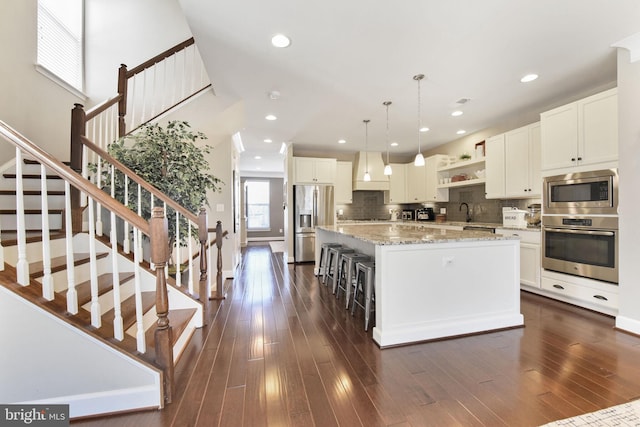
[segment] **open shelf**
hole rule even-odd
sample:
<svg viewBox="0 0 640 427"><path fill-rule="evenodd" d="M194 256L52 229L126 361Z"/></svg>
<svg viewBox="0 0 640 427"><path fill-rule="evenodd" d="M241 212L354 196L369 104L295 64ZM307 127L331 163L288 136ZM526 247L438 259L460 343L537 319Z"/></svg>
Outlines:
<svg viewBox="0 0 640 427"><path fill-rule="evenodd" d="M486 179L479 179L475 178L477 179L471 179L462 181L454 182L443 184L439 184L438 183L437 188L448 188L463 187L484 184L486 181Z"/></svg>
<svg viewBox="0 0 640 427"><path fill-rule="evenodd" d="M438 172L460 169L468 167L483 164L484 166L485 158L486 157L482 157L482 158L466 160L464 161L458 161L454 163L449 164L449 165L438 168Z"/></svg>

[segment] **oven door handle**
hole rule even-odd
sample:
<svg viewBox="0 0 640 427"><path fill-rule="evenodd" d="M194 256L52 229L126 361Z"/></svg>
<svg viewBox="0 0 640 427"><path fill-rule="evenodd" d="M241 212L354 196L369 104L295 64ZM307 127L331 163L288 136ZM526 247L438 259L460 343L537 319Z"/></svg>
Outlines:
<svg viewBox="0 0 640 427"><path fill-rule="evenodd" d="M613 236L616 234L610 231L601 231L579 230L574 229L554 228L549 228L545 227L544 230L549 232L553 232L571 234L593 235L598 236Z"/></svg>

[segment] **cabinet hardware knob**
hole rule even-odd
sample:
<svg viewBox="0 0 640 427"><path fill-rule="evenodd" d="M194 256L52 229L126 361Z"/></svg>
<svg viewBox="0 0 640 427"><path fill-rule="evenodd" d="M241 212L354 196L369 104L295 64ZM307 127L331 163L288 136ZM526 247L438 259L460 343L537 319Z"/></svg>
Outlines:
<svg viewBox="0 0 640 427"><path fill-rule="evenodd" d="M578 161L582 161L582 157L578 157Z"/></svg>
<svg viewBox="0 0 640 427"><path fill-rule="evenodd" d="M563 290L565 289L562 285L556 284L553 285L554 288Z"/></svg>
<svg viewBox="0 0 640 427"><path fill-rule="evenodd" d="M574 162L577 160L575 158L571 158L571 161Z"/></svg>
<svg viewBox="0 0 640 427"><path fill-rule="evenodd" d="M600 300L608 301L608 300L605 296L599 295L594 295L593 297Z"/></svg>

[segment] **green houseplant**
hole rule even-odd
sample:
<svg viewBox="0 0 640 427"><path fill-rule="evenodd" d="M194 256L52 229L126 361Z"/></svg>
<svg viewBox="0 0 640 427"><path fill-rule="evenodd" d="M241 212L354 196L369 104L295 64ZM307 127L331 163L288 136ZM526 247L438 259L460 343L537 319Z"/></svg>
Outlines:
<svg viewBox="0 0 640 427"><path fill-rule="evenodd" d="M191 212L197 214L202 206L208 205L207 190L220 192L223 182L209 172L210 167L205 157L213 149L208 145L197 145L197 141L208 139L203 133L192 131L186 121L171 121L164 128L158 124L146 124L135 133L126 136L108 146L109 154L129 168L146 181ZM137 198L137 185L128 185L128 207L137 212L139 202L142 218L150 219L152 209L150 196L144 189L141 199ZM176 212L172 209L167 209L169 240L169 253L171 253L176 240ZM114 177L114 197L123 203L125 190L123 173L117 173ZM188 232L188 221L182 217L179 226L179 244L186 245ZM110 193L111 181L110 168L105 168L103 175L103 188ZM192 229L192 235L197 239L197 230ZM154 197L154 204L160 206L160 201Z"/></svg>

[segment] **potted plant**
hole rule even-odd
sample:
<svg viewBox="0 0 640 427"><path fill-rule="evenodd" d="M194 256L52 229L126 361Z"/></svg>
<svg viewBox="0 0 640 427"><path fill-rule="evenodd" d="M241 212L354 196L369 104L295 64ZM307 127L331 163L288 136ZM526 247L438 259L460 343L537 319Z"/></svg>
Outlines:
<svg viewBox="0 0 640 427"><path fill-rule="evenodd" d="M203 133L192 131L186 121L171 121L164 128L158 124L145 124L136 133L130 134L109 145L108 150L110 155L128 167L146 181L188 210L197 214L202 206L208 205L207 191L220 191L223 182L210 173L210 167L205 157L213 147L206 145L196 145L196 141L208 139ZM137 197L137 185L129 185L128 207L137 212L139 202L142 218L149 219L151 215L151 198L144 189L140 202ZM169 254L176 243L176 228L175 211L167 209L169 241ZM114 181L114 193L117 200L123 202L125 189L123 174L117 172ZM182 217L179 226L180 245L187 245L188 221ZM110 192L111 179L110 168L105 168L103 175L103 189ZM192 236L197 238L197 230L192 229ZM154 198L156 204L160 203L158 199ZM171 267L172 261L171 256L169 262Z"/></svg>

